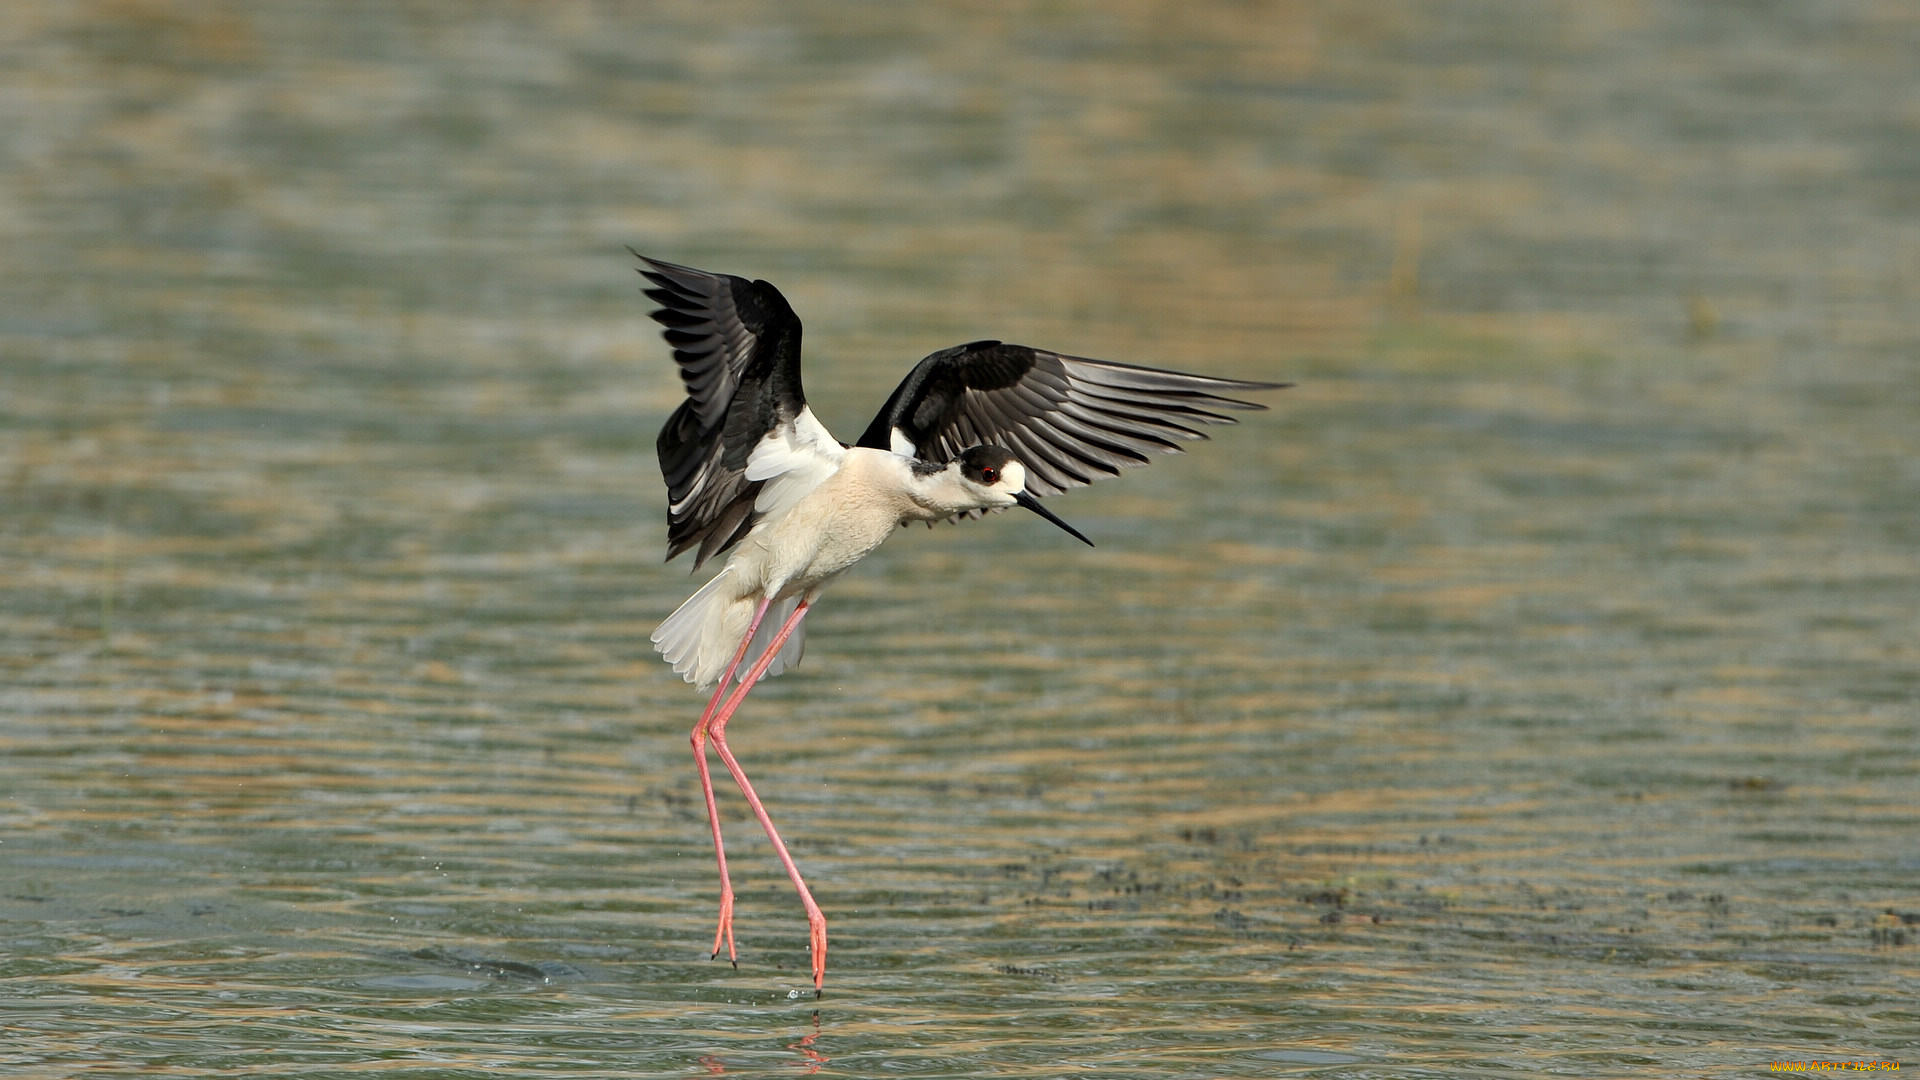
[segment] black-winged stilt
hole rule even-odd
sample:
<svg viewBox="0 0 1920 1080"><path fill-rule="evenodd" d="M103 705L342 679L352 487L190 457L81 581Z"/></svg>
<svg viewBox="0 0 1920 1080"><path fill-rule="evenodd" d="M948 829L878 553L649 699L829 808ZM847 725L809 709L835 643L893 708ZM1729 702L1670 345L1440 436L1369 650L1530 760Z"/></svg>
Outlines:
<svg viewBox="0 0 1920 1080"><path fill-rule="evenodd" d="M768 835L807 912L816 995L825 980L826 920L725 738L726 725L754 684L798 663L802 652L801 622L825 584L875 549L901 524L947 520L1014 506L1030 509L1091 547L1091 541L1036 501L1179 450L1179 442L1204 438L1195 425L1234 422L1214 409L1264 409L1220 393L1279 389L1289 384L1223 379L1083 358L995 341L979 341L934 352L912 368L855 445L842 444L814 417L801 390L801 322L775 286L651 259L636 252L681 375L688 395L658 436L657 451L669 494L669 559L696 547L694 570L715 554L728 554L724 568L661 623L651 637L657 649L691 684L716 687L691 736L722 882L714 957L723 944L737 966L732 927L733 895L705 752L709 739Z"/></svg>

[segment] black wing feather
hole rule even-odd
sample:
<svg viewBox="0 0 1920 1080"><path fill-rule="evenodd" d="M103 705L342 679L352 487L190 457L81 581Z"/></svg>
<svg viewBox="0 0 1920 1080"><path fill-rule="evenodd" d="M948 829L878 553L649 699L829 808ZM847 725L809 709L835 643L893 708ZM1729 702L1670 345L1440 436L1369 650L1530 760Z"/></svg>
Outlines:
<svg viewBox="0 0 1920 1080"><path fill-rule="evenodd" d="M651 285L643 294L662 306L651 313L671 348L688 396L661 430L656 447L669 498L668 560L697 545L695 568L739 542L757 521L752 507L762 485L745 479L744 470L754 445L770 430L796 416L805 403L799 370L802 325L785 298L769 282L711 273L635 254L645 265L639 272Z"/></svg>
<svg viewBox="0 0 1920 1080"><path fill-rule="evenodd" d="M1079 357L990 340L952 347L927 356L902 381L858 441L858 445L890 450L896 430L913 448L914 457L945 463L975 444L999 445L1014 453L1028 471L1027 491L1036 496L1050 495L1148 463L1152 454L1179 452L1181 442L1204 438L1199 425L1235 422L1218 410L1262 410L1264 405L1225 397L1222 393L1277 389L1290 384L1224 379Z"/></svg>

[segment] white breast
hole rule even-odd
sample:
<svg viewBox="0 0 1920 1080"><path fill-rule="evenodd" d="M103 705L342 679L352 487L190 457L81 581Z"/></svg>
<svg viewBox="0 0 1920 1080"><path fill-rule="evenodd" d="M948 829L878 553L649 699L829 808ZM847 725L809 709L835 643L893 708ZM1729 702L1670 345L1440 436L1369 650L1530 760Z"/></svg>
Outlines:
<svg viewBox="0 0 1920 1080"><path fill-rule="evenodd" d="M761 588L793 596L815 588L858 562L888 538L904 518L918 510L903 488L904 460L888 452L862 448L844 449L836 469L796 497L784 500L782 512L768 514L736 551L730 562Z"/></svg>

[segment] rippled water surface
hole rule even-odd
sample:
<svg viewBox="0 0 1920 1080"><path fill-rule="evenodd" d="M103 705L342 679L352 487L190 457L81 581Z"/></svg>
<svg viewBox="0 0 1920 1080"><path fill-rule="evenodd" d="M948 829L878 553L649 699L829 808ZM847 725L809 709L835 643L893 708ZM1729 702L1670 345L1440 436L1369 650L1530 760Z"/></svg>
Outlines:
<svg viewBox="0 0 1920 1080"><path fill-rule="evenodd" d="M1137 1076L1692 1075L1766 1071L1773 1061L1920 1062L1920 66L1920 20L1911 4L445 5L18 3L0 15L0 1064L7 1076ZM1192 454L1049 503L1101 545L1089 552L1026 514L902 535L835 587L812 619L807 663L755 694L731 734L832 921L827 994L813 999L800 909L735 791L721 790L739 894L740 967L707 959L718 890L685 735L702 702L651 655L646 634L697 582L669 565L652 439L679 390L623 247L778 282L806 321L816 411L850 437L912 359L989 335L1091 355L1299 384Z"/></svg>

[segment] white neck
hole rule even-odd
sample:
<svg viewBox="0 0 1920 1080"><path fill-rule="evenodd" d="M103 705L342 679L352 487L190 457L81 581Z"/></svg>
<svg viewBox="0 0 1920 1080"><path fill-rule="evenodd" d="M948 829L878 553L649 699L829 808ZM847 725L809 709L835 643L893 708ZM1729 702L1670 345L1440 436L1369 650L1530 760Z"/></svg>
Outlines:
<svg viewBox="0 0 1920 1080"><path fill-rule="evenodd" d="M999 482L991 486L980 485L964 477L958 463L951 463L936 473L917 473L908 459L901 459L908 498L930 519L937 520L972 511L1014 506L1014 493L1022 489L1024 482L1024 469L1016 462L1009 462Z"/></svg>

